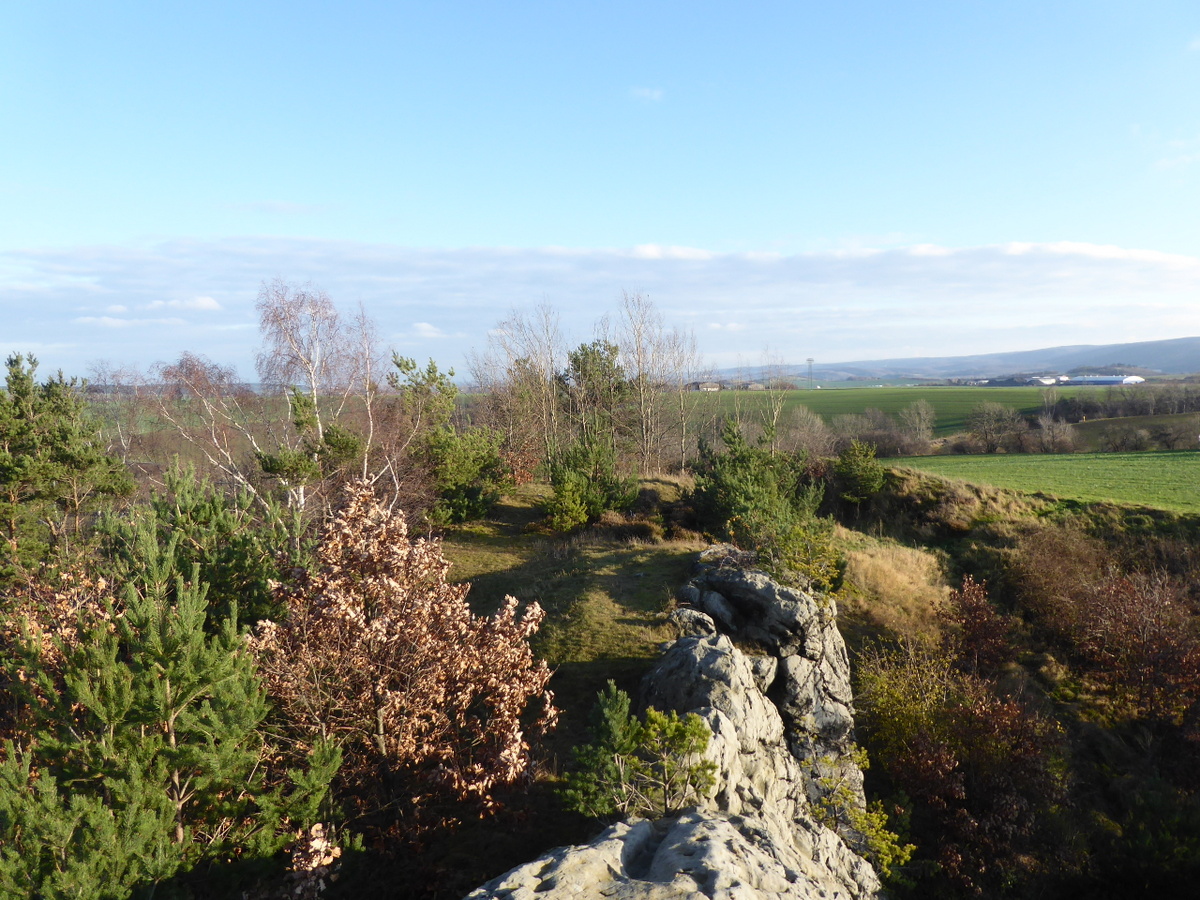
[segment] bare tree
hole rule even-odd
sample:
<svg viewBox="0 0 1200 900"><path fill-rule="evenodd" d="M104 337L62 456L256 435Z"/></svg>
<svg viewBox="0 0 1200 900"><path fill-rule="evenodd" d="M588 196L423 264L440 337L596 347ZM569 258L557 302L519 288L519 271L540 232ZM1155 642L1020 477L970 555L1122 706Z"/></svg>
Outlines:
<svg viewBox="0 0 1200 900"><path fill-rule="evenodd" d="M920 399L899 410L899 419L906 437L915 443L921 445L926 445L932 439L936 418L934 407L925 399Z"/></svg>
<svg viewBox="0 0 1200 900"><path fill-rule="evenodd" d="M689 423L693 420L696 409L703 395L692 387L708 377L709 371L705 366L699 353L694 331L675 328L667 336L667 354L676 418L673 424L679 438L679 463L681 470L687 470L689 449L696 441L696 435L689 433Z"/></svg>
<svg viewBox="0 0 1200 900"><path fill-rule="evenodd" d="M224 367L201 355L184 352L175 363L158 363L152 370L152 382L144 389L154 401L161 418L173 426L182 439L198 451L212 468L222 473L232 485L250 494L261 504L268 505L268 500L259 490L252 460L276 439L283 437L261 415L261 401L248 386L240 382L233 367Z"/></svg>
<svg viewBox="0 0 1200 900"><path fill-rule="evenodd" d="M365 479L369 478L377 425L376 407L379 393L378 376L382 367L376 326L361 304L352 322L350 334L354 347L357 362L354 368L355 391L362 401L364 425L363 431L364 447L361 463L361 476Z"/></svg>
<svg viewBox="0 0 1200 900"><path fill-rule="evenodd" d="M127 367L115 367L105 359L92 363L85 391L90 405L96 415L102 437L106 443L108 452L117 454L126 465L133 465L135 450L139 446L140 423L145 406L142 374L135 369Z"/></svg>
<svg viewBox="0 0 1200 900"><path fill-rule="evenodd" d="M329 418L337 418L355 387L360 385L365 361L357 350L354 333L343 322L334 302L325 291L308 286L297 288L280 279L262 285L256 305L263 344L256 358L257 371L265 388L285 391L295 396L300 391L310 399L317 440L323 439L326 416L322 404L332 402Z"/></svg>
<svg viewBox="0 0 1200 900"><path fill-rule="evenodd" d="M1048 414L1044 414L1038 417L1038 441L1039 449L1044 453L1050 453L1071 452L1074 448L1074 432L1071 425Z"/></svg>
<svg viewBox="0 0 1200 900"><path fill-rule="evenodd" d="M1025 430L1025 423L1017 411L1000 403L986 401L973 408L967 418L967 430L983 447L985 453L994 453L1015 435Z"/></svg>
<svg viewBox="0 0 1200 900"><path fill-rule="evenodd" d="M818 459L835 455L838 443L838 436L825 422L823 418L805 406L795 406L789 409L789 414L783 421L780 437L781 446L788 452L803 452L811 459Z"/></svg>
<svg viewBox="0 0 1200 900"><path fill-rule="evenodd" d="M531 311L514 310L489 333L488 348L482 356L473 356L470 364L474 381L489 397L489 413L495 426L504 432L508 446L518 454L530 452L536 447L542 458L549 456L560 442L559 398L556 376L565 366L566 352L557 311L543 303Z"/></svg>
<svg viewBox="0 0 1200 900"><path fill-rule="evenodd" d="M623 291L619 306L617 322L617 342L620 348L623 365L630 382L636 414L635 428L639 460L639 471L648 475L655 467L658 449L664 431L662 417L662 398L672 380L670 341L661 316L647 295Z"/></svg>
<svg viewBox="0 0 1200 900"><path fill-rule="evenodd" d="M279 279L261 286L256 306L263 341L255 362L264 390L259 394L238 379L233 369L188 352L173 363L156 365L148 394L154 398L160 416L234 485L266 503L270 500L263 492L263 474L275 479L286 489L290 506L303 511L308 502L308 486L326 477L356 474L374 481L386 476L396 466L394 456L376 452L378 432L378 374L381 364L373 323L362 309L349 322L343 319L327 292L307 286L298 289ZM274 393L282 395L289 415L281 417Z"/></svg>
<svg viewBox="0 0 1200 900"><path fill-rule="evenodd" d="M786 391L789 385L786 376L786 371L781 359L765 350L760 375L764 402L760 410L764 432L768 437L772 456L776 453L778 446L780 421L786 400Z"/></svg>

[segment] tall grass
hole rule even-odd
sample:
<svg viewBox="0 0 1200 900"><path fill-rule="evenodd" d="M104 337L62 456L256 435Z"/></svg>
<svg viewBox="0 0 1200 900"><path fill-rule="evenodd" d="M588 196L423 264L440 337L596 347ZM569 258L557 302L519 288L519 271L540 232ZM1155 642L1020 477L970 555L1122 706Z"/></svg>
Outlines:
<svg viewBox="0 0 1200 900"><path fill-rule="evenodd" d="M933 552L838 527L837 538L847 562L842 598L839 604L839 626L856 652L864 641L906 639L922 643L934 643L940 634L935 611L948 596L950 589L944 576L942 559Z"/></svg>

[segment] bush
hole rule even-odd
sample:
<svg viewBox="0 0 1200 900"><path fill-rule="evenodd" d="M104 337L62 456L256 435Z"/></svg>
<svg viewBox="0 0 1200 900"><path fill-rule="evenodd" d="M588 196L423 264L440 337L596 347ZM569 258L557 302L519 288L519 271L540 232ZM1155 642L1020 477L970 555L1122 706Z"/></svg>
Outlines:
<svg viewBox="0 0 1200 900"><path fill-rule="evenodd" d="M1065 791L1057 755L1059 727L1012 699L1001 698L984 680L956 671L947 659L912 651L878 653L862 662L858 697L873 754L895 787L913 799L914 836L927 861L935 863L949 895L1000 894L1007 885L1054 861L1044 855L1055 852L1044 839Z"/></svg>
<svg viewBox="0 0 1200 900"><path fill-rule="evenodd" d="M485 517L500 498L514 483L511 470L500 452L504 434L491 428L475 428L459 431L449 425L432 432L427 439L427 454L432 469L437 497L429 514L429 519L438 524L458 523Z"/></svg>
<svg viewBox="0 0 1200 900"><path fill-rule="evenodd" d="M969 675L991 678L999 674L1003 666L1015 657L1015 651L1010 641L1013 624L1010 618L997 612L988 597L985 584L977 582L968 574L958 590L952 591L946 603L939 611L940 617L949 628L943 630L942 648L957 668Z"/></svg>
<svg viewBox="0 0 1200 900"><path fill-rule="evenodd" d="M692 501L701 522L724 539L730 540L742 549L756 552L762 565L782 580L798 581L815 590L834 590L839 587L845 563L833 543L833 522L815 515L824 494L821 483L805 483L803 457L771 452L762 446L750 446L735 423L729 422L722 431L726 449L723 453L702 445Z"/></svg>
<svg viewBox="0 0 1200 900"><path fill-rule="evenodd" d="M598 520L605 511L625 511L637 501L637 487L635 478L621 476L617 473L616 454L610 445L599 439L580 441L553 456L547 463L554 494L546 506L553 527L560 531L569 531Z"/></svg>
<svg viewBox="0 0 1200 900"><path fill-rule="evenodd" d="M412 836L423 828L443 823L464 802L482 814L497 809L496 789L528 775L531 765L528 726L536 733L553 725L556 713L548 687L550 669L534 657L528 643L545 615L535 603L518 616L516 599L509 597L493 618L475 617L464 598L470 586L447 583L448 564L437 541L409 538L405 517L379 504L366 484L353 485L340 510L323 529L314 566L277 590L289 613L281 622L263 622L251 642L272 696L300 747L326 736L342 742L345 760L339 783L342 799L359 815L373 817L380 831ZM542 707L534 723L524 718L528 706L539 699Z"/></svg>

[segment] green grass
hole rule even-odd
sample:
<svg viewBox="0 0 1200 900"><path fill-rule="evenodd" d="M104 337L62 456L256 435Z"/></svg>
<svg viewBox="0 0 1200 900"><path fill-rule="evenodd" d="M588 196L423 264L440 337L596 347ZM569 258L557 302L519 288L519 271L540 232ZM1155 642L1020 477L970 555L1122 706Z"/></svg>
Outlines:
<svg viewBox="0 0 1200 900"><path fill-rule="evenodd" d="M888 460L889 465L905 467L957 480L1032 493L1041 493L1062 499L1137 505L1185 513L1200 513L1200 455L1193 451L1163 451L1134 453L1093 453L1054 455L931 456Z"/></svg>
<svg viewBox="0 0 1200 900"><path fill-rule="evenodd" d="M787 417L789 409L803 405L829 422L838 415L862 413L867 408L878 409L891 416L918 400L924 400L933 406L936 414L935 436L944 436L965 430L967 418L973 408L984 402L994 402L1013 407L1024 415L1036 415L1042 411L1043 387L913 386L909 387L854 388L828 390L798 390L785 392L783 416ZM765 392L725 391L706 395L700 406L703 415L730 415L740 411L744 415L753 416L768 405L770 399ZM1055 389L1059 397L1072 397L1107 390L1099 387L1063 387Z"/></svg>
<svg viewBox="0 0 1200 900"><path fill-rule="evenodd" d="M548 615L533 642L534 650L556 670L551 685L563 714L560 727L547 743L550 752L567 759L570 747L586 738L586 719L598 692L611 677L626 691L634 692L642 675L659 655L659 644L676 636L666 617L675 592L687 579L701 543L674 542L638 543L615 539L608 529L593 529L574 536L548 535L536 527L548 489L545 485L526 485L501 503L489 520L447 530L443 543L445 554L452 563L451 580L471 582L469 600L476 613L491 613L509 593L524 602L538 602Z"/></svg>

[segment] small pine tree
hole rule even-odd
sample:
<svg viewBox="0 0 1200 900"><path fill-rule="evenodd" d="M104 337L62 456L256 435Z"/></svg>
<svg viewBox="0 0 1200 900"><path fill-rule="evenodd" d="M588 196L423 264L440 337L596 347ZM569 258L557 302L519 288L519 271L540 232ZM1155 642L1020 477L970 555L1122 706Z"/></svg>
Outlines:
<svg viewBox="0 0 1200 900"><path fill-rule="evenodd" d="M152 541L141 544L142 576L126 584L120 603L109 596L102 614L80 619L76 634L63 637L27 629L6 663L10 684L22 686L29 715L27 729L8 747L0 774L0 885L13 897L122 897L187 872L199 865L228 859L267 860L287 841L286 823L311 821L339 762L339 752L329 744L316 748L306 772L276 773L267 781L269 753L259 728L267 712L266 694L232 614L210 634L205 586L178 575L173 543L163 547Z"/></svg>
<svg viewBox="0 0 1200 900"><path fill-rule="evenodd" d="M547 463L554 492L546 507L553 527L564 532L598 520L606 510L625 511L637 500L636 479L618 474L616 454L610 444L598 439L582 439L554 455Z"/></svg>
<svg viewBox="0 0 1200 900"><path fill-rule="evenodd" d="M432 521L440 524L464 522L486 516L506 489L512 486L511 468L504 461L501 451L504 435L497 430L485 427L458 430L448 425L431 431L426 439L427 457L432 469L438 497L429 516Z"/></svg>
<svg viewBox="0 0 1200 900"><path fill-rule="evenodd" d="M638 740L639 722L630 714L630 697L610 680L598 696L591 713L591 742L574 748L574 766L560 792L561 797L568 808L594 818L604 818L616 812L623 793L622 784L626 777L625 764L635 753Z"/></svg>
<svg viewBox="0 0 1200 900"><path fill-rule="evenodd" d="M32 570L54 549L62 549L81 532L81 518L101 497L126 495L133 490L134 482L119 460L109 455L101 443L96 425L89 417L76 380L59 375L39 385L36 380L37 359L17 354L7 358L6 387L0 391L0 581L12 577L17 570Z"/></svg>
<svg viewBox="0 0 1200 900"><path fill-rule="evenodd" d="M630 697L610 680L598 698L592 714L592 742L575 749L573 766L559 794L567 808L595 818L605 818L615 814L659 817L669 815L700 799L714 782L715 763L702 757L712 735L706 723L694 712L681 717L675 712L664 713L650 708L641 722L630 713Z"/></svg>
<svg viewBox="0 0 1200 900"><path fill-rule="evenodd" d="M249 494L228 495L216 489L207 479L198 479L193 469L176 466L165 473L164 489L151 495L149 503L121 516L102 517L98 525L107 557L106 576L120 584L136 576L151 545L170 546L177 570L188 573L197 566L199 580L208 585L207 600L211 628L215 628L236 609L240 626L251 625L265 618L275 618L280 613L270 586L279 576L279 547L299 548L302 525L296 513L270 503L257 505ZM174 585L169 579L165 589L172 592Z"/></svg>
<svg viewBox="0 0 1200 900"><path fill-rule="evenodd" d="M876 457L876 448L871 444L855 440L839 454L834 466L834 472L838 480L841 499L857 506L874 496L883 488L885 477L885 469Z"/></svg>

